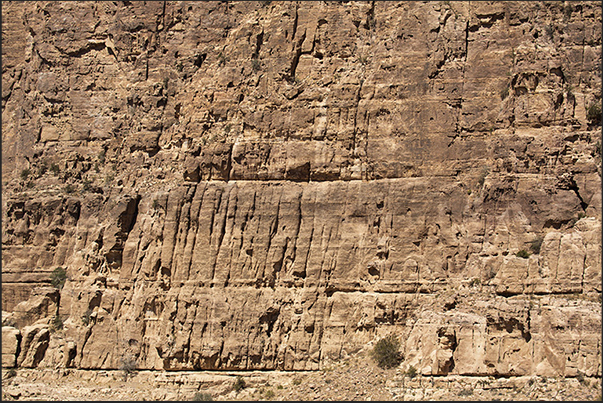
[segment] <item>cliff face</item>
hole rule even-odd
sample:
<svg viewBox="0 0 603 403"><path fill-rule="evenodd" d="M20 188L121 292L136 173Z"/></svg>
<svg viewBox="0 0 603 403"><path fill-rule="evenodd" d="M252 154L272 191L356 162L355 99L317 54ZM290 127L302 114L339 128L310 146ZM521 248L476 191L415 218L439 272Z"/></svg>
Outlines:
<svg viewBox="0 0 603 403"><path fill-rule="evenodd" d="M128 356L142 369L319 369L325 360L338 359L389 333L402 339L403 367L415 366L422 374L601 376L601 2L264 2L2 2L2 268L3 366L57 366L94 369L118 368ZM60 291L48 286L54 269L65 268L68 280Z"/></svg>

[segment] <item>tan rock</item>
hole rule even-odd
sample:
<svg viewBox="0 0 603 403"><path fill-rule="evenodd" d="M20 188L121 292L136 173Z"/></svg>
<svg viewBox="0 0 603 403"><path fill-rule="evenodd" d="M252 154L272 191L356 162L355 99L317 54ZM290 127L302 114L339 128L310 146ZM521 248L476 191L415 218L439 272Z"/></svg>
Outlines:
<svg viewBox="0 0 603 403"><path fill-rule="evenodd" d="M391 332L404 339L402 371L413 365L423 375L578 376L579 372L600 378L601 212L600 129L587 114L600 99L600 4L586 1L572 4L439 2L326 3L322 2L9 3L2 10L3 34L2 123L3 130L2 303L23 336L19 365L114 370L129 356L141 370L319 370L326 362L346 358ZM65 267L68 279L58 294L33 292L36 286L48 285L54 268ZM47 325L57 313L64 322L63 333L50 335ZM403 398L430 398L429 391L417 389Z"/></svg>
<svg viewBox="0 0 603 403"><path fill-rule="evenodd" d="M20 333L19 329L13 327L7 326L2 326L2 368L11 368L16 366L17 359L17 355L19 351L19 345L21 333Z"/></svg>
<svg viewBox="0 0 603 403"><path fill-rule="evenodd" d="M33 289L31 297L26 301L20 303L14 307L11 320L15 327L20 329L33 324L39 320L55 316L58 309L60 291L53 287L38 287Z"/></svg>
<svg viewBox="0 0 603 403"><path fill-rule="evenodd" d="M21 367L32 368L37 366L42 359L43 359L49 344L50 332L47 324L36 324L31 326L25 326L22 330L21 350L17 359L17 365Z"/></svg>

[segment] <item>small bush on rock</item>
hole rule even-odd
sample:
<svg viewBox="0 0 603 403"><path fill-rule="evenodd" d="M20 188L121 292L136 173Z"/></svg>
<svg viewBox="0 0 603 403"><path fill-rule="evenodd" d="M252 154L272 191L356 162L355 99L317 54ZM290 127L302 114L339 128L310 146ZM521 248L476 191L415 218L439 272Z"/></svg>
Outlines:
<svg viewBox="0 0 603 403"><path fill-rule="evenodd" d="M29 168L28 170L27 168L22 170L20 176L22 180L26 180L29 176L31 172Z"/></svg>
<svg viewBox="0 0 603 403"><path fill-rule="evenodd" d="M490 171L489 167L488 166L484 166L478 177L478 183L480 188L484 185L485 181L485 179L488 175Z"/></svg>
<svg viewBox="0 0 603 403"><path fill-rule="evenodd" d="M195 401L213 401L213 399L210 393L204 392L196 392L194 395L192 400Z"/></svg>
<svg viewBox="0 0 603 403"><path fill-rule="evenodd" d="M65 269L61 267L58 267L52 272L51 277L51 282L52 286L58 289L62 289L64 285L67 278Z"/></svg>
<svg viewBox="0 0 603 403"><path fill-rule="evenodd" d="M587 118L592 125L600 125L601 123L601 112L602 114L600 102L594 102L588 107L587 112Z"/></svg>
<svg viewBox="0 0 603 403"><path fill-rule="evenodd" d="M64 192L68 194L70 194L74 193L76 189L75 189L74 185L70 184L67 184L64 189Z"/></svg>
<svg viewBox="0 0 603 403"><path fill-rule="evenodd" d="M529 252L526 252L528 251L521 249L523 250L518 251L516 255L518 257L526 259L530 256Z"/></svg>
<svg viewBox="0 0 603 403"><path fill-rule="evenodd" d="M588 386L588 383L582 372L578 371L577 374L576 378L579 382L579 383L583 385Z"/></svg>
<svg viewBox="0 0 603 403"><path fill-rule="evenodd" d="M241 391L243 389L247 386L245 381L241 376L237 376L235 381L233 385L233 390L235 390L237 392Z"/></svg>
<svg viewBox="0 0 603 403"><path fill-rule="evenodd" d="M136 370L137 366L137 362L136 361L133 357L129 356L122 358L119 368L121 370L124 372L124 380L127 380L129 376L133 374Z"/></svg>
<svg viewBox="0 0 603 403"><path fill-rule="evenodd" d="M473 395L473 390L469 388L465 388L467 389L462 389L462 390L458 392L458 396L469 396Z"/></svg>
<svg viewBox="0 0 603 403"><path fill-rule="evenodd" d="M398 365L402 359L400 352L399 353L400 344L398 340L393 334L378 341L373 348L371 354L374 360L376 361L378 366L382 368L392 368Z"/></svg>
<svg viewBox="0 0 603 403"><path fill-rule="evenodd" d="M56 315L53 319L51 325L51 329L54 331L58 331L63 329L63 322L60 316Z"/></svg>
<svg viewBox="0 0 603 403"><path fill-rule="evenodd" d="M82 322L86 327L90 322L91 316L93 312L91 309L89 309L82 315L81 320L82 318Z"/></svg>

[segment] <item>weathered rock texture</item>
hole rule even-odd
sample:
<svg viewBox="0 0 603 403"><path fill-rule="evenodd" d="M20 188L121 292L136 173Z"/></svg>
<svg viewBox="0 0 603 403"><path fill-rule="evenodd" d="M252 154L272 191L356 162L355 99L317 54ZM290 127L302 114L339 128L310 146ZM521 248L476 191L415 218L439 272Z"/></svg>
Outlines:
<svg viewBox="0 0 603 403"><path fill-rule="evenodd" d="M14 361L22 366L116 369L130 356L140 369L319 369L325 360L340 358L391 332L401 337L405 369L412 365L424 374L490 375L601 376L601 187L600 118L594 112L601 102L601 2L2 2L2 94L3 147L2 300L6 324L19 327L2 332L22 344ZM68 279L57 298L34 287L48 284L56 267L66 268Z"/></svg>

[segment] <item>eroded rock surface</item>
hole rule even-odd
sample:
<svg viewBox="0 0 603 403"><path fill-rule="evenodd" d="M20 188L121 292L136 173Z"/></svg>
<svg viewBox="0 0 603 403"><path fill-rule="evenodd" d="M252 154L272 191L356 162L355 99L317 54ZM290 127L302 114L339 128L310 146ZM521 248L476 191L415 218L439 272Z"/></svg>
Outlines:
<svg viewBox="0 0 603 403"><path fill-rule="evenodd" d="M402 371L412 366L422 375L601 376L601 129L595 108L601 104L601 3L595 2L3 2L2 132L3 136L2 298L4 338L21 346L3 350L3 366L118 369L129 356L140 370L319 370L327 360L337 360L392 332L402 339ZM68 280L56 295L40 291L57 267L66 268Z"/></svg>

